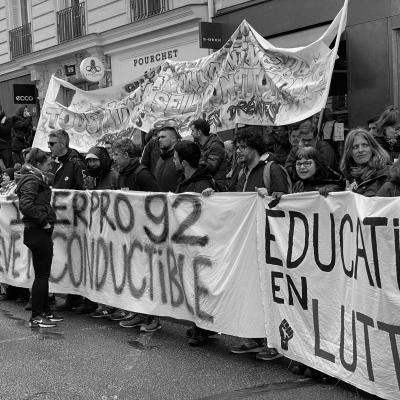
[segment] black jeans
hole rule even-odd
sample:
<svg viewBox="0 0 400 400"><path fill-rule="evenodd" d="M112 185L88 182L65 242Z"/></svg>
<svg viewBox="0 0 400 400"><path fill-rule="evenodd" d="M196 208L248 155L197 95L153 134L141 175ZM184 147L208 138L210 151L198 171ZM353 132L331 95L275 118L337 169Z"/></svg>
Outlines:
<svg viewBox="0 0 400 400"><path fill-rule="evenodd" d="M35 277L32 287L31 293L32 299L32 319L38 315L49 312L50 310L48 302L49 280L50 273L53 255L52 229L30 228L25 228L24 233L24 244L32 251L32 258Z"/></svg>

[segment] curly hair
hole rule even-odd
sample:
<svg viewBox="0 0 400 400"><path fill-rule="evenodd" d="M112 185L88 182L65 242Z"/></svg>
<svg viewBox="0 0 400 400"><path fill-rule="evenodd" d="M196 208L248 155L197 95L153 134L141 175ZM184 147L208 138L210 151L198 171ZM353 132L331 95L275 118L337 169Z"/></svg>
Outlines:
<svg viewBox="0 0 400 400"><path fill-rule="evenodd" d="M381 170L387 167L390 163L390 157L388 153L383 149L370 132L363 128L355 128L348 133L346 137L344 147L344 151L340 163L340 169L344 176L347 178L351 177L350 171L352 167L357 166L353 158L352 152L353 148L353 144L357 136L360 136L367 141L371 149L372 153L371 157L368 163L367 162L367 167L372 170L372 169Z"/></svg>
<svg viewBox="0 0 400 400"><path fill-rule="evenodd" d="M236 145L241 142L250 148L256 150L259 155L261 155L265 153L267 149L266 142L263 135L259 130L253 129L251 127L247 127L239 131L238 132L235 138L234 143Z"/></svg>
<svg viewBox="0 0 400 400"><path fill-rule="evenodd" d="M117 150L122 153L127 153L127 154L129 158L133 158L140 157L141 155L141 151L140 147L133 143L130 139L126 138L116 140L113 145L113 151Z"/></svg>

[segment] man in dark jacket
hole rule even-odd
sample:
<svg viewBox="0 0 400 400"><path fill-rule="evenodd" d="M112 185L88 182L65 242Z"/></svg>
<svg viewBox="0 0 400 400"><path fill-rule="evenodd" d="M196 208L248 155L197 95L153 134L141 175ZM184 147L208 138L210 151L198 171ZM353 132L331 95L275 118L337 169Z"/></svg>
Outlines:
<svg viewBox="0 0 400 400"><path fill-rule="evenodd" d="M98 146L94 146L88 151L85 159L86 165L85 176L86 174L85 183L85 188L89 190L114 190L118 189L118 173L112 169L112 161L106 148Z"/></svg>
<svg viewBox="0 0 400 400"><path fill-rule="evenodd" d="M202 119L199 119L194 121L190 124L191 134L194 140L201 147L201 152L200 167L207 167L209 172L213 177L218 185L222 188L226 186L227 164L224 144L216 134L210 134L210 126L208 122Z"/></svg>
<svg viewBox="0 0 400 400"><path fill-rule="evenodd" d="M69 136L67 132L61 129L50 132L48 139L48 145L52 155L54 162L51 173L54 173L53 188L58 189L63 189L84 190L84 177L83 172L85 168L84 159L76 150L69 148Z"/></svg>
<svg viewBox="0 0 400 400"><path fill-rule="evenodd" d="M16 115L12 117L12 152L13 160L14 164L19 163L23 164L24 162L22 154L22 150L31 146L32 128L32 118L27 110L23 106L18 109Z"/></svg>
<svg viewBox="0 0 400 400"><path fill-rule="evenodd" d="M175 192L180 174L181 174L175 167L173 159L174 153L174 147L180 137L176 130L171 127L160 128L158 134L158 138L160 153L153 172L162 192Z"/></svg>
<svg viewBox="0 0 400 400"><path fill-rule="evenodd" d="M273 160L273 156L269 153L265 153L266 145L262 133L257 131L247 128L238 132L236 137L237 157L238 163L242 165L242 169L239 174L237 184L237 191L244 192L250 192L257 191L261 196L270 195L278 195L290 193L290 181L286 172L282 166L277 162ZM240 344L231 348L230 351L235 354L253 353L257 353L256 358L263 360L272 360L283 356L274 348L269 348L266 343L266 339L262 338L258 339L246 339ZM264 170L267 168L267 163L273 161L269 166L269 182L265 182L266 175Z"/></svg>
<svg viewBox="0 0 400 400"><path fill-rule="evenodd" d="M209 188L215 189L215 182L214 180L206 168L199 168L199 163L201 156L201 151L198 145L189 141L184 140L175 144L173 159L176 169L182 173L182 177L180 178L176 192L177 193L191 192L200 193ZM186 331L189 339L189 345L194 346L201 346L207 344L210 335L215 333L203 329L194 325Z"/></svg>
<svg viewBox="0 0 400 400"><path fill-rule="evenodd" d="M113 146L113 159L118 170L118 185L119 189L142 191L160 192L160 188L156 181L154 176L145 166L140 164L139 160L140 154L141 156L140 148L133 143L130 139L120 139L115 142Z"/></svg>
<svg viewBox="0 0 400 400"><path fill-rule="evenodd" d="M200 168L199 163L201 156L201 151L198 145L189 141L177 142L174 148L174 154L173 161L177 170L182 172L182 176L179 181L177 186L176 193L191 192L201 193L204 190L208 188L215 188L215 181L206 168Z"/></svg>
<svg viewBox="0 0 400 400"><path fill-rule="evenodd" d="M335 153L333 149L328 142L318 139L317 134L317 130L310 119L309 119L302 122L299 126L299 131L300 141L298 146L293 146L286 160L285 165L286 170L287 170L292 178L295 177L294 164L297 152L300 147L313 147L317 150L320 155L322 159L328 166L334 170L337 170L337 159Z"/></svg>
<svg viewBox="0 0 400 400"><path fill-rule="evenodd" d="M48 145L53 159L52 172L54 176L52 187L56 189L84 190L84 180L83 171L85 168L84 159L76 150L69 148L69 134L65 131L60 129L49 132L48 141ZM68 294L65 303L55 308L59 311L70 311L76 309L78 313L83 308L85 312L91 312L95 310L97 304L93 303L91 307L86 307L82 301L81 296Z"/></svg>
<svg viewBox="0 0 400 400"><path fill-rule="evenodd" d="M159 192L160 189L153 175L144 165L140 164L139 159L141 153L139 147L134 144L131 140L126 138L118 140L113 144L113 158L119 172L118 181L118 188L123 190L142 191ZM118 324L124 328L135 328L140 327L141 332L153 332L161 328L161 325L158 317L137 313L132 319L124 320Z"/></svg>
<svg viewBox="0 0 400 400"><path fill-rule="evenodd" d="M0 165L2 169L8 168L12 168L14 164L12 159L11 142L12 120L6 116L4 111L0 108ZM3 165L1 165L2 161Z"/></svg>

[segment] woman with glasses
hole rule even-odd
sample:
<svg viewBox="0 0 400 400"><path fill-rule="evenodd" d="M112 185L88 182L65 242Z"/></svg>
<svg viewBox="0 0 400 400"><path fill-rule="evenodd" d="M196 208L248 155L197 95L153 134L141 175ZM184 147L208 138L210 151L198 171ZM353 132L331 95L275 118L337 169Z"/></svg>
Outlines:
<svg viewBox="0 0 400 400"><path fill-rule="evenodd" d="M390 164L390 159L389 155L378 143L371 133L362 128L357 128L350 131L345 139L344 152L340 164L340 169L347 181L347 185L346 189L365 196L370 197L375 196L382 185L386 182L388 175L388 168Z"/></svg>
<svg viewBox="0 0 400 400"><path fill-rule="evenodd" d="M311 147L305 147L298 150L294 164L295 175L297 179L293 187L293 193L314 191L318 191L323 195L327 195L329 192L345 190L345 183L340 174L336 172L326 165L315 148Z"/></svg>

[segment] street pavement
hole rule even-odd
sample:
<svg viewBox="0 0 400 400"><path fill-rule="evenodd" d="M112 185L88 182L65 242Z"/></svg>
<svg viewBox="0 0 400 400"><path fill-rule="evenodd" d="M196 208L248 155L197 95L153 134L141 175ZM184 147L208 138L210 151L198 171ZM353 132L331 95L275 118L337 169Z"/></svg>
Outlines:
<svg viewBox="0 0 400 400"><path fill-rule="evenodd" d="M10 301L0 301L0 400L112 400L157 399L240 400L244 399L311 400L377 399L337 380L318 381L294 375L288 370L289 360L283 358L270 362L256 360L254 354L236 355L228 353L228 347L235 343L235 338L219 335L207 346L196 348L188 346L185 337L187 324L169 319L162 319L162 329L153 333L140 333L138 329L123 329L115 322L90 318L86 315L77 315L70 312L63 313L65 320L53 329L32 329L28 327L29 312L24 310L23 305Z"/></svg>

